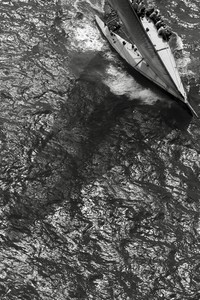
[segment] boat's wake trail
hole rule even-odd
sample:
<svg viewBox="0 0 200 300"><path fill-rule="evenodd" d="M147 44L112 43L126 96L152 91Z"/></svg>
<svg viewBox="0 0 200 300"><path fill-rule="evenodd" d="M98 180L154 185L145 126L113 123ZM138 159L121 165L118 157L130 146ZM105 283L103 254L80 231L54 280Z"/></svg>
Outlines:
<svg viewBox="0 0 200 300"><path fill-rule="evenodd" d="M107 76L104 80L104 83L110 88L111 92L119 96L123 95L127 96L130 100L139 99L144 103L146 104L153 105L157 100L158 96L154 93L148 89L145 89L136 82L133 77L124 72L120 69L110 64L107 70Z"/></svg>

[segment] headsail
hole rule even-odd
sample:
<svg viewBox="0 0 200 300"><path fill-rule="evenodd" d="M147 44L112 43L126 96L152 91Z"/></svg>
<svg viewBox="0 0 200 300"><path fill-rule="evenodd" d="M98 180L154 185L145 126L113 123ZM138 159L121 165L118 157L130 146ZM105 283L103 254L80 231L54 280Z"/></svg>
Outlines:
<svg viewBox="0 0 200 300"><path fill-rule="evenodd" d="M181 94L172 78L169 73L163 62L160 58L152 42L148 36L143 26L134 10L130 4L129 0L109 0L113 8L117 10L119 16L127 30L129 34L131 41L137 45L138 49L142 55L145 59L148 65L149 65L159 78L161 78L169 88L173 89L178 98L184 98L184 95Z"/></svg>

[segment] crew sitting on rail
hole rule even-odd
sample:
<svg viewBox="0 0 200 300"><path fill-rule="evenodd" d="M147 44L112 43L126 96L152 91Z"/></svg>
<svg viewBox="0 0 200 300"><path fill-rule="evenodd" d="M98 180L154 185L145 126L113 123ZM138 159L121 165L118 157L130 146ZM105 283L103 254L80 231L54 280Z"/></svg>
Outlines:
<svg viewBox="0 0 200 300"><path fill-rule="evenodd" d="M162 37L164 41L169 41L170 37L172 34L171 29L167 26L161 26L158 31L158 35Z"/></svg>
<svg viewBox="0 0 200 300"><path fill-rule="evenodd" d="M172 29L168 26L165 27L166 29L167 41L169 41L171 37L172 33Z"/></svg>
<svg viewBox="0 0 200 300"><path fill-rule="evenodd" d="M144 6L144 1L138 1L138 11L140 11L145 5Z"/></svg>
<svg viewBox="0 0 200 300"><path fill-rule="evenodd" d="M114 20L113 21L109 23L109 21L106 25L108 26L109 31L114 32L119 31L119 30L121 27L120 23Z"/></svg>
<svg viewBox="0 0 200 300"><path fill-rule="evenodd" d="M134 0L135 1L131 1L133 2L131 3L133 8L136 13L138 12L138 5L139 7L138 1Z"/></svg>
<svg viewBox="0 0 200 300"><path fill-rule="evenodd" d="M154 7L150 7L152 8L148 8L146 11L146 16L149 17L154 11Z"/></svg>
<svg viewBox="0 0 200 300"><path fill-rule="evenodd" d="M159 10L157 9L151 13L149 17L153 22L155 25L160 19L161 21L161 16Z"/></svg>
<svg viewBox="0 0 200 300"><path fill-rule="evenodd" d="M133 7L139 18L143 18L145 15L146 8L144 2L145 1L135 0L133 3Z"/></svg>
<svg viewBox="0 0 200 300"><path fill-rule="evenodd" d="M162 19L160 20L158 22L157 21L155 25L157 29L158 31L159 29L159 28L166 25Z"/></svg>
<svg viewBox="0 0 200 300"><path fill-rule="evenodd" d="M113 28L112 31L114 32L118 31L121 27L122 26L118 23L116 23Z"/></svg>
<svg viewBox="0 0 200 300"><path fill-rule="evenodd" d="M141 11L138 11L138 17L141 18L145 17L145 13L146 9L147 8L143 7L139 10Z"/></svg>
<svg viewBox="0 0 200 300"><path fill-rule="evenodd" d="M146 8L145 9L144 1L138 0L132 0L131 3L132 6L135 12L137 13L138 17L143 17L145 16L145 12Z"/></svg>

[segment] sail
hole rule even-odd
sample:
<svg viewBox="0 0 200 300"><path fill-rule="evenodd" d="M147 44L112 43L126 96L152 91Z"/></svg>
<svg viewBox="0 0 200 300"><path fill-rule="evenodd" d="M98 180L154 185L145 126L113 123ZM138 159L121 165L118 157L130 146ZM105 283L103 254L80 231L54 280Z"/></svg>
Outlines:
<svg viewBox="0 0 200 300"><path fill-rule="evenodd" d="M170 75L168 71L157 52L154 46L137 15L131 5L129 0L109 0L113 8L117 11L119 16L127 30L129 34L131 41L135 44L147 63L152 69L156 74L156 75L164 81L167 86L174 90L178 97L184 97L179 91L175 83Z"/></svg>

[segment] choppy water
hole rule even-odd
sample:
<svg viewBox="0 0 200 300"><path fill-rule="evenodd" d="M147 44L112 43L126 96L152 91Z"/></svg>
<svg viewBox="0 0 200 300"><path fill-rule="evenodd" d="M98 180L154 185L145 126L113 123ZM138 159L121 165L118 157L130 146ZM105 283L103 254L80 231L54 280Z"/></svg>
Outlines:
<svg viewBox="0 0 200 300"><path fill-rule="evenodd" d="M181 106L174 103L156 88L132 72L101 36L94 22L94 14L103 12L104 1L36 0L2 0L0 4L0 66L0 145L1 149L0 196L0 300L21 300L111 299L122 300L165 299L200 300L200 217L199 213L200 177L200 120L191 119ZM199 99L198 86L200 70L199 15L200 5L198 1L158 1L147 1L157 4L171 26L183 38L185 55L177 60L181 75L199 112L198 103Z"/></svg>

